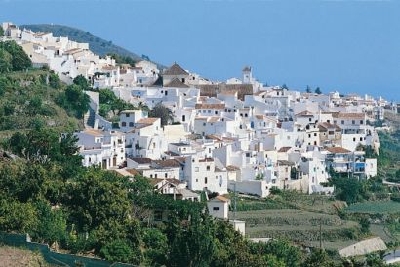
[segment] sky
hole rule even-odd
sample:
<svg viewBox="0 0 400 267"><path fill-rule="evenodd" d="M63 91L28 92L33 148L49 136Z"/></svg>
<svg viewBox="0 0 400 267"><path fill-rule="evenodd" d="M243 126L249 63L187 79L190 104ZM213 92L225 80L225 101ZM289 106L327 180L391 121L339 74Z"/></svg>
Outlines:
<svg viewBox="0 0 400 267"><path fill-rule="evenodd" d="M311 0L140 0L0 0L0 21L10 21L17 25L25 24L53 23L82 29L123 47L139 55L147 55L152 60L169 66L176 62L186 69L210 79L224 81L232 77L241 77L243 66L252 66L254 76L262 83L270 85L287 85L290 89L304 91L308 84L312 89L320 87L323 93L338 91L345 94L349 93L368 94L376 97L381 96L390 101L400 101L400 1L346 0L323 1Z"/></svg>

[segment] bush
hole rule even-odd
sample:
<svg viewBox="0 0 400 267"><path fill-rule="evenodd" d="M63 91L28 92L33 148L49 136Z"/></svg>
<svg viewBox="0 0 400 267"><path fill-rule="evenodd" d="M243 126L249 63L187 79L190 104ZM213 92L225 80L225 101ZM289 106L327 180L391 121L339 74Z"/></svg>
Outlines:
<svg viewBox="0 0 400 267"><path fill-rule="evenodd" d="M390 199L393 201L400 202L400 194L398 193L393 193L392 195L391 193Z"/></svg>

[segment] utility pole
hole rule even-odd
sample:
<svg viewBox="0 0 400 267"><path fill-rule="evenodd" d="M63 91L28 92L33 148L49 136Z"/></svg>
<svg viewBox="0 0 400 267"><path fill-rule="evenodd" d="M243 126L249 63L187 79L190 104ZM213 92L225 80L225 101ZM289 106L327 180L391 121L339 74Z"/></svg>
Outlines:
<svg viewBox="0 0 400 267"><path fill-rule="evenodd" d="M319 240L320 250L322 250L322 216L319 221L320 221L319 234Z"/></svg>
<svg viewBox="0 0 400 267"><path fill-rule="evenodd" d="M236 182L235 180L234 187L234 198L233 196L234 200L234 208L233 219L234 223L236 219Z"/></svg>

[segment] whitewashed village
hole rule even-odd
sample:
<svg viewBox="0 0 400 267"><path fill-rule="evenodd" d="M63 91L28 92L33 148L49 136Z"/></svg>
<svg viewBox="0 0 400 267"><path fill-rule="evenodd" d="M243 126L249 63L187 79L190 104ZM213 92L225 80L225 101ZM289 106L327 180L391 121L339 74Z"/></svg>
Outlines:
<svg viewBox="0 0 400 267"><path fill-rule="evenodd" d="M330 169L366 180L377 175L377 159L366 154L366 146L379 153L380 143L375 122L382 120L386 109L394 109L391 103L381 98L377 99L367 95L342 95L338 92L316 93L286 88L285 86L265 86L253 76L252 66L242 66L241 76L230 78L223 82L208 80L176 63L164 69L158 69L156 64L145 60L138 62L134 66L119 65L110 57L101 58L90 50L88 43L79 43L64 37L57 37L50 33L36 33L9 23L2 23L6 38L15 40L21 45L36 67L46 66L55 71L64 82L71 83L73 78L82 75L90 81L94 89L107 88L119 98L134 105L137 109L120 111L118 126L99 115L99 95L95 90L87 92L91 99L90 110L85 116L85 129L76 133L84 166L98 165L105 169L111 169L127 176L139 174L150 179L159 193L171 195L175 198L199 201L202 192L213 193L218 196L209 200L210 215L228 220L228 199L223 196L230 191L253 196L267 197L273 189L296 190L310 194L332 194L335 188L326 186ZM148 111L160 103L171 111L172 117L168 124L162 125L160 118L148 117ZM243 232L245 226L238 226Z"/></svg>

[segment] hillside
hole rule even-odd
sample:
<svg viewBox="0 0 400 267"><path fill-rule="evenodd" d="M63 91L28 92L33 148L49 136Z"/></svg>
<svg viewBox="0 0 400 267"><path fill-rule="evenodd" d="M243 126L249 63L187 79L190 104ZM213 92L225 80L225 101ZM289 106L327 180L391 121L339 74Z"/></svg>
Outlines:
<svg viewBox="0 0 400 267"><path fill-rule="evenodd" d="M95 53L101 56L114 53L126 57L130 57L136 60L149 59L144 56L140 56L126 49L112 43L112 41L108 41L92 34L90 32L86 32L82 30L66 26L59 25L41 24L31 24L29 25L20 25L20 28L24 28L29 29L35 32L52 32L54 36L68 36L69 39L79 42L89 43L90 49ZM156 63L160 69L165 68L163 65Z"/></svg>
<svg viewBox="0 0 400 267"><path fill-rule="evenodd" d="M82 127L81 122L73 116L73 114L60 105L60 99L64 94L65 86L61 83L56 75L50 71L46 70L31 70L27 71L4 73L0 75L0 118L0 138L7 137L17 131L23 131L29 129L48 126L63 131L70 131Z"/></svg>

